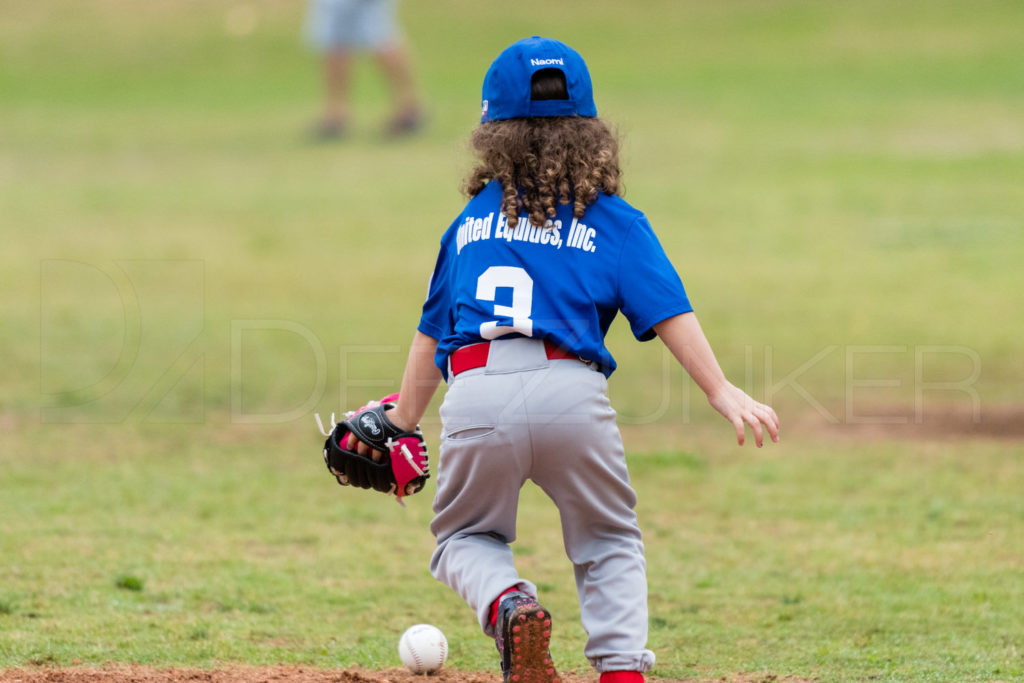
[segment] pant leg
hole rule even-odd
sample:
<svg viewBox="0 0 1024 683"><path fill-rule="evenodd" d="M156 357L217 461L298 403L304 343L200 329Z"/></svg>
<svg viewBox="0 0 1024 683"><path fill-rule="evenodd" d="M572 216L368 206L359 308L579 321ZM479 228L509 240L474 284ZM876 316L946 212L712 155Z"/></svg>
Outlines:
<svg viewBox="0 0 1024 683"><path fill-rule="evenodd" d="M444 428L441 438L437 485L431 529L438 542L431 561L431 575L456 591L475 611L482 629L491 636L489 609L496 597L507 588L518 584L528 593L536 595L535 585L521 578L515 570L510 543L515 540L519 493L529 473L529 440L521 437L527 427L522 420L506 418L518 381L514 374L491 376L478 371L470 371L459 377L448 389L441 411Z"/></svg>
<svg viewBox="0 0 1024 683"><path fill-rule="evenodd" d="M604 375L564 362L545 384L547 405L535 401L531 407L541 413L531 423L531 439L535 449L532 479L549 495L559 509L566 552L574 567L583 625L589 636L584 653L597 671L629 670L646 671L654 666L654 654L646 648L648 626L646 565L641 534L634 509L636 497L629 483L623 446L606 390Z"/></svg>

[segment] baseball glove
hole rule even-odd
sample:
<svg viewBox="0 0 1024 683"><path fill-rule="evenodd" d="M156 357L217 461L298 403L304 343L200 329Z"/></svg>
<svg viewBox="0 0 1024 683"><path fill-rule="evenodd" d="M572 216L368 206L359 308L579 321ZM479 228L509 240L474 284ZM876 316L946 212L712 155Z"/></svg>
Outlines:
<svg viewBox="0 0 1024 683"><path fill-rule="evenodd" d="M419 425L413 432L406 432L395 425L385 416L385 411L393 407L399 394L392 394L346 414L346 419L336 424L324 443L323 456L328 469L340 485L353 486L395 495L397 500L422 490L429 475L427 448ZM373 449L384 453L379 462L346 447L349 433ZM322 425L321 432L326 433ZM319 425L321 420L316 416Z"/></svg>

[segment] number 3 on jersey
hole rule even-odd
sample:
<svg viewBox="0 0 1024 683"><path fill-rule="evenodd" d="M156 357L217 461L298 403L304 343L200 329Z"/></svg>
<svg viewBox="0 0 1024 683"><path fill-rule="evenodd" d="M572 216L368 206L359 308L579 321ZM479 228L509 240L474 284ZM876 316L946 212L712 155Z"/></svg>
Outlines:
<svg viewBox="0 0 1024 683"><path fill-rule="evenodd" d="M511 318L511 325L499 325L498 321L483 322L480 327L480 336L486 340L491 340L510 333L516 332L529 337L533 337L533 322L530 317L532 309L533 280L523 268L509 266L490 266L477 280L476 298L482 301L495 302L498 288L508 288L512 289L511 306L495 303L493 307L493 315Z"/></svg>

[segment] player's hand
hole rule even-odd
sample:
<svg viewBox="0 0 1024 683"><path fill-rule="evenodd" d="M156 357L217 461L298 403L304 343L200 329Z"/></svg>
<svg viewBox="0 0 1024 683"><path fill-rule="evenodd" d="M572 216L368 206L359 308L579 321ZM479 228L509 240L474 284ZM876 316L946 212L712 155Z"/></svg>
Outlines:
<svg viewBox="0 0 1024 683"><path fill-rule="evenodd" d="M774 410L769 406L756 401L737 387L727 382L721 388L708 395L709 404L733 424L736 430L738 444L742 446L745 441L745 429L748 424L752 429L757 447L762 447L765 429L774 443L779 441L779 420Z"/></svg>
<svg viewBox="0 0 1024 683"><path fill-rule="evenodd" d="M346 449L355 451L361 455L368 456L373 460L378 462L382 460L383 454L381 451L373 449L368 445L356 438L355 434L349 433L345 439L345 443L340 445Z"/></svg>

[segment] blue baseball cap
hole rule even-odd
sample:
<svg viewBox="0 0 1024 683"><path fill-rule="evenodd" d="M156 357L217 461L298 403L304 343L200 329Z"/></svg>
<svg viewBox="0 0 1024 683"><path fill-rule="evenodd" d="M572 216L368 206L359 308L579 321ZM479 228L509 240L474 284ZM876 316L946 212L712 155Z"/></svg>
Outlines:
<svg viewBox="0 0 1024 683"><path fill-rule="evenodd" d="M534 36L519 41L506 48L493 62L485 75L482 91L482 107L481 122L526 117L597 116L589 72L583 58L572 47L553 39ZM532 76L539 70L551 68L561 70L565 77L568 100L531 100Z"/></svg>

